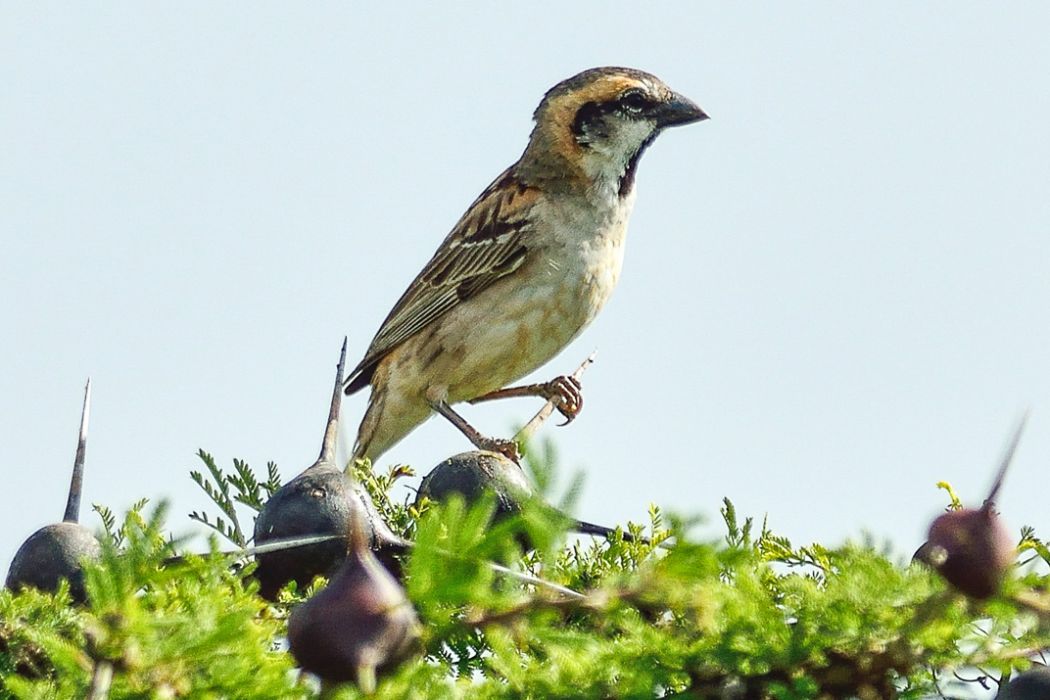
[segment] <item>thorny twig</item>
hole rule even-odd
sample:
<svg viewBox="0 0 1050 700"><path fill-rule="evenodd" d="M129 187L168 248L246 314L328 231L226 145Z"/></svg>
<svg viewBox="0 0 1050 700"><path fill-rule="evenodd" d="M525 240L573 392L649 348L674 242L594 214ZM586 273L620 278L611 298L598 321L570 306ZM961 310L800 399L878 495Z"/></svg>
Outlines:
<svg viewBox="0 0 1050 700"><path fill-rule="evenodd" d="M227 556L239 560L252 556L317 544L337 540L345 540L346 536L329 534L294 537L268 541L264 544L232 550L200 553L188 553L171 556L164 560L164 565L173 565L181 563L189 556L205 557L210 555ZM529 574L517 571L496 562L486 561L485 564L495 572L531 585L548 589L570 599L583 599L584 595L574 590L551 581ZM403 546L410 548L416 546L414 542L406 541ZM449 552L443 549L437 549L439 553L451 556Z"/></svg>
<svg viewBox="0 0 1050 700"><path fill-rule="evenodd" d="M609 591L593 590L583 594L573 591L574 596L557 599L530 598L519 604L501 612L476 611L465 616L464 623L473 626L482 626L492 624L504 624L537 609L552 610L601 610L607 607L612 600L631 601L640 593L636 590Z"/></svg>
<svg viewBox="0 0 1050 700"><path fill-rule="evenodd" d="M489 561L487 564L492 570L533 585L548 588L565 596L564 600L569 600L580 601L586 599L587 596L574 590L553 582L528 574L522 572L518 572L498 563Z"/></svg>
<svg viewBox="0 0 1050 700"><path fill-rule="evenodd" d="M86 696L86 700L107 700L109 696L109 692L112 682L114 671L113 665L109 661L101 660L95 663L90 685Z"/></svg>
<svg viewBox="0 0 1050 700"><path fill-rule="evenodd" d="M1044 597L1029 591L1020 591L1012 597L1013 601L1022 607L1034 613L1044 621L1050 621L1050 602Z"/></svg>

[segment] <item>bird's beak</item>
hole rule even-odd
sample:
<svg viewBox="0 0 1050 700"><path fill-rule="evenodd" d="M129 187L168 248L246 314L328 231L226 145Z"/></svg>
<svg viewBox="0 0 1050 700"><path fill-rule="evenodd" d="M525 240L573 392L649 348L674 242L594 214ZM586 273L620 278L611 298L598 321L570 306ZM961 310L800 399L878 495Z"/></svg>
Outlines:
<svg viewBox="0 0 1050 700"><path fill-rule="evenodd" d="M658 125L662 128L687 124L708 119L709 117L698 105L691 100L676 93L669 101L665 102L655 109L655 115Z"/></svg>

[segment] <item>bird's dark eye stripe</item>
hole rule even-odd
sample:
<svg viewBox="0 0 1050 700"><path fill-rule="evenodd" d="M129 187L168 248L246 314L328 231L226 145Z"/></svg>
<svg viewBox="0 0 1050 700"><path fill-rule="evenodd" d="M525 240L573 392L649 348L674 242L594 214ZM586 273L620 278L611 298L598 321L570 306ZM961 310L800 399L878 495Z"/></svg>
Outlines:
<svg viewBox="0 0 1050 700"><path fill-rule="evenodd" d="M625 111L635 114L644 112L654 107L657 103L638 88L627 91L614 100L603 102L587 102L577 112L572 127L573 133L578 137L582 135L586 127L597 125L605 115L619 111Z"/></svg>
<svg viewBox="0 0 1050 700"><path fill-rule="evenodd" d="M576 115L572 127L573 134L577 137L583 136L588 127L595 126L608 111L607 106L596 102L588 102L581 106Z"/></svg>

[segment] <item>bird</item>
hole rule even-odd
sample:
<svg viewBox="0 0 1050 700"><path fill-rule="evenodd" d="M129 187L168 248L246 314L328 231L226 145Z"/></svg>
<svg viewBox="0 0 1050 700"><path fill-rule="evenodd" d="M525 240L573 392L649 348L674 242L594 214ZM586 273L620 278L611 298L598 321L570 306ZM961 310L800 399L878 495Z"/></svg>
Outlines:
<svg viewBox="0 0 1050 700"><path fill-rule="evenodd" d="M372 387L350 460L375 460L435 413L445 416L479 449L497 451L516 460L521 456L514 441L484 436L451 406L524 395L551 399L569 422L582 409L582 390L577 380L563 376L538 384L507 386L547 363L588 326L608 300L620 277L628 222L635 200L635 180L639 158L664 129L709 119L704 110L650 73L625 67L599 67L586 70L560 82L546 92L533 115L534 125L522 155L477 197L387 315L360 362L348 375L343 388L347 395Z"/></svg>

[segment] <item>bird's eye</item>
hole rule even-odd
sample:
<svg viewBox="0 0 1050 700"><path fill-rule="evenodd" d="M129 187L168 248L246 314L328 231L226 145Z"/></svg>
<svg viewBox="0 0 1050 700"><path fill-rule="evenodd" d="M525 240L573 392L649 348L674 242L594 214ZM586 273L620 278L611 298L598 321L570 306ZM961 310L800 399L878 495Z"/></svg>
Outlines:
<svg viewBox="0 0 1050 700"><path fill-rule="evenodd" d="M629 111L636 113L640 113L652 104L643 91L637 89L633 89L624 93L619 100L622 105Z"/></svg>

